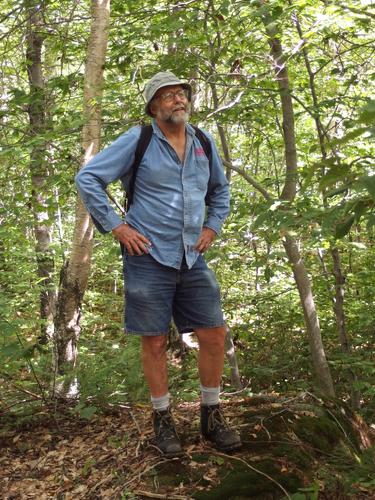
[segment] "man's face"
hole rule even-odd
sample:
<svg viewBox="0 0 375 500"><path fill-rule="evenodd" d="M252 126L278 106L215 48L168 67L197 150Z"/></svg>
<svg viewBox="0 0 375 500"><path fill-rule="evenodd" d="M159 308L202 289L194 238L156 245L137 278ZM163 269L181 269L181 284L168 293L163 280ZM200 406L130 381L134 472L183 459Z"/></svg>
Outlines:
<svg viewBox="0 0 375 500"><path fill-rule="evenodd" d="M158 90L150 106L151 111L159 121L167 123L179 124L188 122L191 107L188 101L187 92L182 86L178 85L176 86L168 86Z"/></svg>

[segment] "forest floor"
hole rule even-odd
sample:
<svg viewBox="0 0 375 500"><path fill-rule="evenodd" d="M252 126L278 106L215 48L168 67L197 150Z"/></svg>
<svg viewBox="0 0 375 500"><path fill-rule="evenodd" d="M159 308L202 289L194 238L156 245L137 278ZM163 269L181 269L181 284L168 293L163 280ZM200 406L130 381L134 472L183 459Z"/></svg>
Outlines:
<svg viewBox="0 0 375 500"><path fill-rule="evenodd" d="M183 457L171 459L163 458L154 445L149 408L141 405L117 408L109 413L94 416L89 420L79 419L68 412L42 415L34 423L19 429L5 427L0 433L0 499L141 499L145 498L174 499L243 499L247 498L309 500L320 499L375 499L375 478L374 448L370 447L373 436L370 428L347 408L336 402L327 403L309 394L303 394L286 399L276 396L258 396L233 400L223 404L225 414L241 433L243 448L231 455L220 453L201 440L199 433L199 405L190 403L179 404L173 411L185 452Z"/></svg>

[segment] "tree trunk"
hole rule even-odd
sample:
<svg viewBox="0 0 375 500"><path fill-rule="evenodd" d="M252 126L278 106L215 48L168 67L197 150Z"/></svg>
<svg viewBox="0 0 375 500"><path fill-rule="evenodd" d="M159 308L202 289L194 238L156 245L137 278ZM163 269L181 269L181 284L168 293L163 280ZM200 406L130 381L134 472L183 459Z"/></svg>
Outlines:
<svg viewBox="0 0 375 500"><path fill-rule="evenodd" d="M53 284L54 260L50 249L52 226L48 212L48 164L46 156L46 145L44 140L37 140L32 148L30 158L30 170L32 190L32 208L34 219L35 247L40 290L40 309L41 331L40 339L43 344L52 336L53 328L53 315L56 296ZM43 5L33 0L29 0L26 4L27 25L26 48L26 62L30 93L30 102L28 110L31 137L42 137L46 130L45 95L42 60L42 49L44 40Z"/></svg>
<svg viewBox="0 0 375 500"><path fill-rule="evenodd" d="M70 258L62 269L55 320L56 338L56 352L55 369L57 373L64 373L66 367L74 367L77 357L77 347L80 331L80 310L89 275L92 248L93 226L88 214L79 198L77 198L75 224L72 248ZM84 153L83 165L87 163L99 150L100 145L101 111L101 103L103 80L103 72L107 47L110 4L110 0L91 0L92 20L85 72L84 85L83 111L85 119L82 134L82 146Z"/></svg>
<svg viewBox="0 0 375 500"><path fill-rule="evenodd" d="M282 110L282 125L285 150L285 162L286 168L285 183L279 199L292 202L295 198L297 181L297 155L295 135L294 113L287 67L283 54L283 50L279 36L270 18L264 17L263 21L265 26L269 41L271 56L275 74L275 78L278 85Z"/></svg>
<svg viewBox="0 0 375 500"><path fill-rule="evenodd" d="M235 347L230 329L228 327L225 342L226 356L231 369L231 383L238 389L242 389L242 383L241 383ZM216 123L224 156L224 165L232 164L231 163L229 144L227 140L225 130L216 118ZM219 105L219 101L217 93L217 89L215 83L210 84L214 106L214 110L218 109ZM231 174L231 169L227 165L226 169L226 175L228 182L230 182ZM215 62L212 60L212 67L215 68Z"/></svg>
<svg viewBox="0 0 375 500"><path fill-rule="evenodd" d="M334 308L339 337L341 348L344 353L349 355L351 352L351 346L349 337L347 334L345 323L346 321L344 309L344 293L345 277L342 272L341 267L341 262L339 250L336 246L331 251L333 262L333 273L335 277L335 289ZM356 374L349 368L348 373L351 397L350 398L351 405L353 409L358 409L360 406L360 394L355 385L357 378Z"/></svg>
<svg viewBox="0 0 375 500"><path fill-rule="evenodd" d="M225 344L226 356L228 362L231 370L230 379L231 377L231 384L237 389L242 391L243 387L240 376L235 348L232 335L228 327L227 332L225 340Z"/></svg>
<svg viewBox="0 0 375 500"><path fill-rule="evenodd" d="M216 70L216 64L221 52L221 33L217 22L214 3L211 0L208 4L205 14L205 24L206 28L205 32L209 33L207 26L208 20L211 14L213 19L216 19L215 23L217 31L216 32L216 45L209 37L207 40L208 45L210 48L210 76L214 77ZM242 388L233 338L228 327L225 340L226 356L231 369L231 382L236 388L240 389ZM228 144L224 128L216 118L216 123L224 156L224 160L223 163L226 168L226 175L228 182L230 182L231 174L231 163L229 143ZM214 107L214 110L217 110L219 106L219 101L216 84L212 80L210 85Z"/></svg>
<svg viewBox="0 0 375 500"><path fill-rule="evenodd" d="M279 33L277 31L270 15L266 14L262 18L267 34L270 47L270 52L281 99L283 137L285 148L285 158L286 170L285 183L279 199L292 203L295 197L297 182L297 155L295 135L294 113L289 78ZM305 320L306 327L316 378L323 392L330 396L334 396L334 388L329 366L326 359L316 307L314 302L310 280L304 263L293 235L289 233L284 237L283 244L293 271L300 298ZM268 4L266 0L261 0L264 5Z"/></svg>
<svg viewBox="0 0 375 500"><path fill-rule="evenodd" d="M291 236L286 236L283 242L289 261L292 267L294 276L297 286L303 310L311 353L317 379L323 393L331 396L335 395L333 383L326 357L321 336L319 321L312 293L311 284L296 241Z"/></svg>
<svg viewBox="0 0 375 500"><path fill-rule="evenodd" d="M231 163L230 149L229 146L224 128L220 123L216 117L215 120L217 128L220 137L221 145L225 161ZM215 111L219 108L219 100L217 92L216 84L212 82L210 85L211 89L213 102ZM231 174L232 170L228 167L226 169L226 175L228 182L230 182Z"/></svg>
<svg viewBox="0 0 375 500"><path fill-rule="evenodd" d="M346 322L344 306L344 292L345 278L342 273L341 266L340 251L336 246L330 249L333 263L333 272L335 279L335 290L334 297L332 297L333 307L339 339L342 351L348 355L351 351L349 338L346 328ZM329 134L323 124L321 117L315 82L315 74L312 69L308 52L305 46L302 49L306 69L309 77L309 84L311 96L314 107L314 111L313 116L318 136L322 159L323 161L327 159L326 141L330 139ZM349 369L349 375L351 395L351 405L356 410L359 406L360 394L354 386L356 379L356 375ZM297 13L294 18L297 31L301 40L304 41L302 30ZM323 204L325 208L329 207L323 190ZM323 170L322 175L325 175Z"/></svg>
<svg viewBox="0 0 375 500"><path fill-rule="evenodd" d="M339 252L336 246L331 251L333 262L333 273L335 277L335 295L334 306L339 338L342 349L344 353L350 353L350 345L349 340L346 334L345 322L344 305L344 290L345 278L341 270L341 261Z"/></svg>

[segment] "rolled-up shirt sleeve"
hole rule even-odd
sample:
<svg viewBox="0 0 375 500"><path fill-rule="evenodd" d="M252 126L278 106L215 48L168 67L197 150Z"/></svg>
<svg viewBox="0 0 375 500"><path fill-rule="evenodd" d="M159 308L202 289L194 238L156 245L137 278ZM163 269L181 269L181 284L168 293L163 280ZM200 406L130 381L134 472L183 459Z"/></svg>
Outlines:
<svg viewBox="0 0 375 500"><path fill-rule="evenodd" d="M210 176L207 193L205 200L207 208L207 212L204 226L213 230L219 235L222 227L222 226L230 211L230 199L229 184L224 172L222 162L215 144L211 136L206 131L205 133L210 140L212 153L210 172Z"/></svg>
<svg viewBox="0 0 375 500"><path fill-rule="evenodd" d="M134 162L135 151L140 135L140 127L133 127L95 156L84 166L81 169L76 176L75 180L80 196L86 208L90 214L97 229L102 233L108 232L122 223L123 221L120 216L114 209L110 203L106 191L108 184L109 184L121 178L125 178L130 174L131 168Z"/></svg>

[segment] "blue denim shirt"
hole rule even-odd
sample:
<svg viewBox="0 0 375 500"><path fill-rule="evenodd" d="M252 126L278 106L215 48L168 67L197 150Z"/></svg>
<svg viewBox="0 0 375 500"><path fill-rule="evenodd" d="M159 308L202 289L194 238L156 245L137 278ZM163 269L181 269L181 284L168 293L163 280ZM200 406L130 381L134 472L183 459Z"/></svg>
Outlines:
<svg viewBox="0 0 375 500"><path fill-rule="evenodd" d="M212 149L211 173L208 160L193 128L187 123L185 159L182 163L158 126L153 122L153 134L148 148L144 155L137 172L134 190L133 202L126 216L127 222L151 241L150 254L163 265L179 269L185 252L188 267L192 267L199 254L194 248L204 225L219 233L222 225L229 212L229 188L218 152L211 136L204 132L210 141ZM141 127L137 126L130 129L97 155L80 170L76 177L76 182L80 195L96 226L101 233L109 232L123 222L109 202L105 190L108 184L119 179L127 189L136 148L140 135Z"/></svg>

